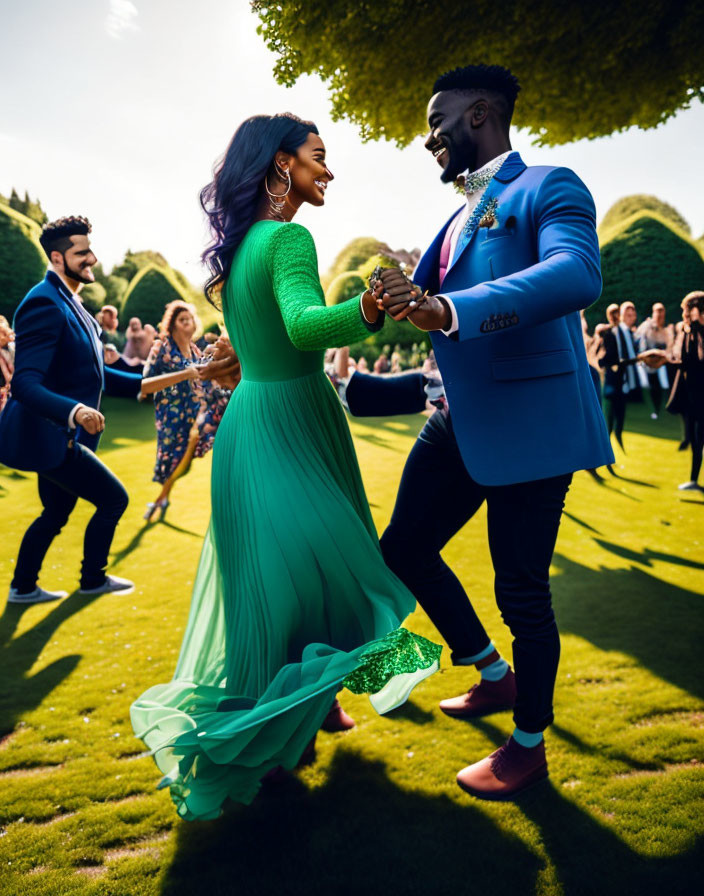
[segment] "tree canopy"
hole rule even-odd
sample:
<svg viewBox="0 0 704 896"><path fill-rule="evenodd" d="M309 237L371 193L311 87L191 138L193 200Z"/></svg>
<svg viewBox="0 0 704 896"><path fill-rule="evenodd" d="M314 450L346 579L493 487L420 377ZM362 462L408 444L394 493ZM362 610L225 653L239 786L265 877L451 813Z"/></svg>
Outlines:
<svg viewBox="0 0 704 896"><path fill-rule="evenodd" d="M500 64L510 68L522 83L513 123L530 131L539 144L556 145L582 138L595 138L634 126L653 128L698 98L704 99L704 59L699 38L704 32L704 5L696 0L619 0L602 4L587 0L556 3L536 0L447 0L442 5L432 0L276 0L253 0L252 5L260 20L258 31L278 58L273 69L279 83L290 86L303 74L318 75L329 85L333 119L347 118L359 127L363 139L389 138L402 146L426 130L425 110L436 76L447 70L472 63Z"/></svg>
<svg viewBox="0 0 704 896"><path fill-rule="evenodd" d="M645 194L635 194L621 198L611 206L602 219L599 229L604 233L636 214L645 211L652 212L669 221L689 235L691 234L691 228L686 220L673 206L654 196Z"/></svg>

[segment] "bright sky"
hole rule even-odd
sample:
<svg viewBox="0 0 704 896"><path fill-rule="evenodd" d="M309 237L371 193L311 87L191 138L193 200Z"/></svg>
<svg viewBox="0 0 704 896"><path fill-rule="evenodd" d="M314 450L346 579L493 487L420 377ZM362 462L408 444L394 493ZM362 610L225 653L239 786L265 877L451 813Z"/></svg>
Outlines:
<svg viewBox="0 0 704 896"><path fill-rule="evenodd" d="M8 195L12 187L39 198L50 218L72 213L87 215L93 223L93 245L108 271L128 250L157 249L196 283L203 281L198 259L207 238L197 196L240 121L251 114L290 111L316 121L327 146L330 166L336 176L323 209L303 208L297 219L313 232L323 271L346 242L361 234L375 236L396 248L425 247L458 203L451 187L440 184L439 169L418 140L402 152L391 143L362 143L352 125L330 122L326 89L318 79L303 79L292 90L277 86L271 73L275 59L255 32L257 21L246 0L199 0L199 4L161 0L26 0L4 3L0 36L0 192ZM617 136L548 149L533 148L527 134L513 133L512 142L528 164L557 164L572 167L592 190L600 218L615 200L629 193L652 193L674 205L692 225L694 236L704 233L704 167L700 162L704 139L704 109L700 103L654 131L633 130Z"/></svg>

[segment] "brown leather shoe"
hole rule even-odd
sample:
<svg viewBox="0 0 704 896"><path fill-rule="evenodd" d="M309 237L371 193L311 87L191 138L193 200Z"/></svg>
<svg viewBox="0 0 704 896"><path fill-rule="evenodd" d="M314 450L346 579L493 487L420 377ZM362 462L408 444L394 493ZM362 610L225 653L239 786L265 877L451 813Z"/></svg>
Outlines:
<svg viewBox="0 0 704 896"><path fill-rule="evenodd" d="M339 701L336 699L321 726L321 730L331 733L339 732L349 730L355 727L356 723L344 710Z"/></svg>
<svg viewBox="0 0 704 896"><path fill-rule="evenodd" d="M500 801L511 800L527 788L548 777L548 771L544 741L532 748L523 747L510 737L504 745L487 757L459 772L457 776L457 784L468 793L480 799Z"/></svg>
<svg viewBox="0 0 704 896"><path fill-rule="evenodd" d="M515 674L510 668L499 682L482 679L466 693L458 697L446 699L440 702L439 706L442 711L448 715L459 718L477 718L501 711L512 709L515 705L516 695Z"/></svg>

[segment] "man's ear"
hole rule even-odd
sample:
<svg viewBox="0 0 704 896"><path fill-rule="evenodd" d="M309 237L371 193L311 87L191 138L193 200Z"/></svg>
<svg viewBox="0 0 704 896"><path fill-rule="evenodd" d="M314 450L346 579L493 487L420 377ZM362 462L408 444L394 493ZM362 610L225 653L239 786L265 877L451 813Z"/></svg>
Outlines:
<svg viewBox="0 0 704 896"><path fill-rule="evenodd" d="M64 261L62 253L57 250L53 250L50 254L50 261L52 265L59 268L63 271L64 265Z"/></svg>
<svg viewBox="0 0 704 896"><path fill-rule="evenodd" d="M487 101L483 100L475 104L471 112L471 125L474 127L479 127L485 123L488 117L489 111L489 105Z"/></svg>

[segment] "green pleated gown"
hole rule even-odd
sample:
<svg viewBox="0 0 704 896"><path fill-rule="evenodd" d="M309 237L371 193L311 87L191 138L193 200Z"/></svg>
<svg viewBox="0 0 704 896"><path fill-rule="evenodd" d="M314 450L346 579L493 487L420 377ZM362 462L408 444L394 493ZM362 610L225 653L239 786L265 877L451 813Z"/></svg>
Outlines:
<svg viewBox="0 0 704 896"><path fill-rule="evenodd" d="M173 681L149 688L131 707L132 726L152 752L182 817L215 818L228 798L247 804L255 796L262 777L275 766L293 768L318 730L343 682L355 691L384 692L379 712L405 699L412 686L436 668L440 648L398 627L416 605L412 595L383 562L346 419L336 392L322 369L324 349L362 340L368 333L360 313L359 297L327 308L318 277L315 247L309 232L299 224L262 221L253 224L237 251L222 297L226 326L242 365L242 381L234 392L214 440L212 478L212 516L195 581L188 623Z"/></svg>

